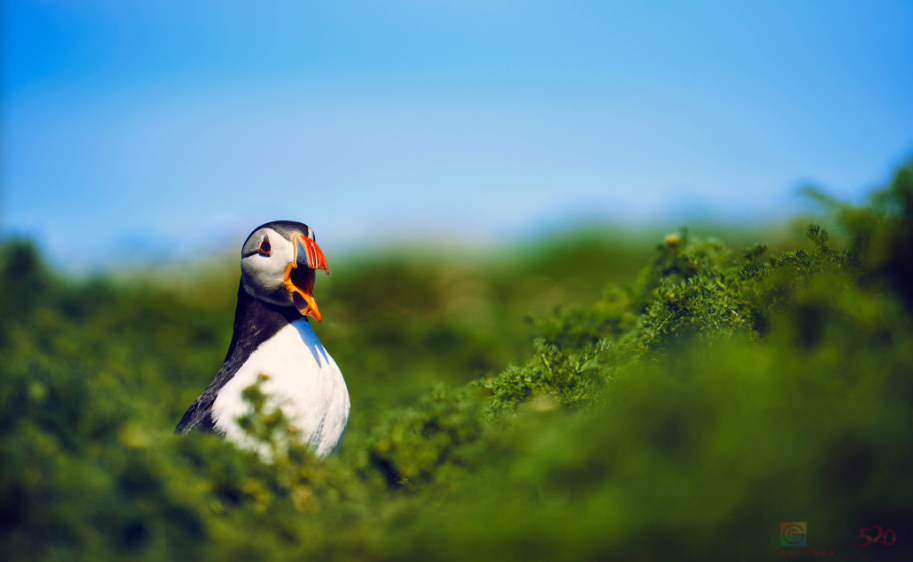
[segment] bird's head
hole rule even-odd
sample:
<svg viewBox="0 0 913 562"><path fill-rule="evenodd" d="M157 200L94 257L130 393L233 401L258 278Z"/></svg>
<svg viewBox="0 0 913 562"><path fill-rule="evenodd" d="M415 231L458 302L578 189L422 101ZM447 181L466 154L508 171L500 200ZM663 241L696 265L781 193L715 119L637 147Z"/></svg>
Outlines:
<svg viewBox="0 0 913 562"><path fill-rule="evenodd" d="M241 268L242 272L241 281L244 290L253 297L265 302L284 307L295 307L302 315L311 316L319 322L322 317L313 296L316 269L321 269L329 273L327 263L323 253L316 243L313 231L306 224L290 221L274 221L260 226L249 235L242 248Z"/></svg>

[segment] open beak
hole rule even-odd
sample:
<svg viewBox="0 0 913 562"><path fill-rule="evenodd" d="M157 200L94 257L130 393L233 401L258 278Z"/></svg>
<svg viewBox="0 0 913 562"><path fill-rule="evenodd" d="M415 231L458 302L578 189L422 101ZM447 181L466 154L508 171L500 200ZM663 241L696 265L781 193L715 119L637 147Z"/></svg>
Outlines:
<svg viewBox="0 0 913 562"><path fill-rule="evenodd" d="M313 296L313 288L317 269L321 269L329 273L326 259L316 242L301 234L296 234L292 240L295 250L294 260L287 266L283 282L284 287L293 295L293 300L297 309L302 315L309 316L321 322L321 314Z"/></svg>

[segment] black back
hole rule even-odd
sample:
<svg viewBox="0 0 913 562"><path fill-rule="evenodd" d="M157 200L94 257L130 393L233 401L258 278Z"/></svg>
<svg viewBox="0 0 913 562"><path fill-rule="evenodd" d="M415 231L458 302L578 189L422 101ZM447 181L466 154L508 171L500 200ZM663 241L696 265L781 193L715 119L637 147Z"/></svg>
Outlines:
<svg viewBox="0 0 913 562"><path fill-rule="evenodd" d="M212 432L214 423L212 419L212 406L219 392L247 360L253 351L287 325L304 317L293 307L282 307L263 302L251 296L244 290L243 286L239 286L238 299L234 322L232 339L224 363L214 379L202 394L185 413L175 429L175 433L185 434L195 429Z"/></svg>

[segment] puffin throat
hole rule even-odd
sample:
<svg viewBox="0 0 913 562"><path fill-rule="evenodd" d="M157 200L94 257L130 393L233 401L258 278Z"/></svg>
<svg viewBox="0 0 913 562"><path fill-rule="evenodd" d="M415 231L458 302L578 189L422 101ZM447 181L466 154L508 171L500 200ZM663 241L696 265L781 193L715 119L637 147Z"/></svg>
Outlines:
<svg viewBox="0 0 913 562"><path fill-rule="evenodd" d="M311 269L296 268L294 263L290 263L287 267L283 282L284 287L292 294L294 304L297 310L304 316L310 316L321 322L321 314L313 296L313 288L315 280L315 271Z"/></svg>

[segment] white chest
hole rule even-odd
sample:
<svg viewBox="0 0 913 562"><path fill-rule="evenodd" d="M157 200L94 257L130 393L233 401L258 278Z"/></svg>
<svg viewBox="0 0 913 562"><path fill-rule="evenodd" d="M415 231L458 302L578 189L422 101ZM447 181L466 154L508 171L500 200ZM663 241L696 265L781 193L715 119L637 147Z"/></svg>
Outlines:
<svg viewBox="0 0 913 562"><path fill-rule="evenodd" d="M261 445L252 439L236 424L236 419L250 412L250 406L241 396L242 390L256 383L259 375L263 374L268 376L260 388L269 397L265 409L267 413L280 407L289 423L298 429L296 436L319 456L335 454L341 445L349 417L350 403L345 381L338 367L317 338L308 322L302 318L283 328L253 352L236 374L220 391L213 405L212 414L216 430L224 434L227 439L245 448L258 450Z"/></svg>

